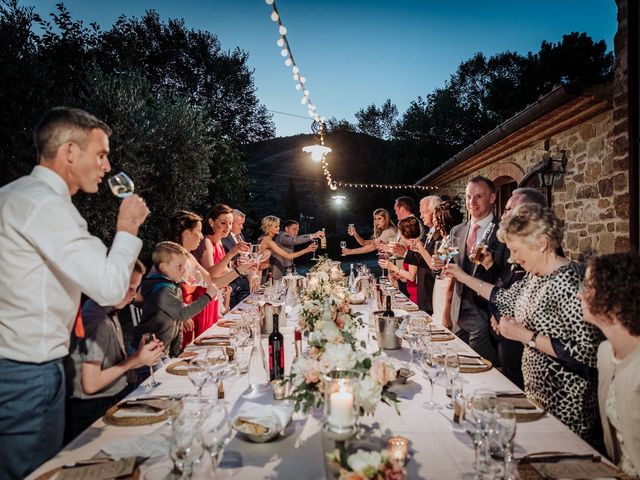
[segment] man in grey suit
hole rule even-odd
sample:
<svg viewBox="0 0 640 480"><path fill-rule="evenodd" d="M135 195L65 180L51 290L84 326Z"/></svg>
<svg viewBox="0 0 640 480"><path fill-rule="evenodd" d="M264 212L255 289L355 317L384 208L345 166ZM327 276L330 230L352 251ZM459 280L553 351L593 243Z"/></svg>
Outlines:
<svg viewBox="0 0 640 480"><path fill-rule="evenodd" d="M477 176L468 181L465 193L465 201L470 220L454 227L449 235L459 249L459 255L455 260L467 273L487 283L494 284L504 270L509 268L508 264L509 252L505 245L496 238L499 220L493 213L496 196L495 186L491 180L481 176ZM491 338L489 321L490 315L488 302L480 297L472 290L457 281L455 285L451 305L452 331L466 342L478 353L495 364L497 360L497 354ZM468 255L474 243L482 238L493 223L493 230L486 243L494 259L493 266L488 270L471 262Z"/></svg>
<svg viewBox="0 0 640 480"><path fill-rule="evenodd" d="M299 235L299 223L293 220L286 220L283 226L284 230L274 237L274 241L284 250L290 253L294 251L294 246L310 242L317 238L324 237L324 231L318 231L311 234ZM285 258L275 253L272 253L271 260L273 280L277 280L284 276L287 268L293 265L293 261Z"/></svg>
<svg viewBox="0 0 640 480"><path fill-rule="evenodd" d="M223 246L226 252L229 252L237 243L245 241L242 232L245 221L245 214L237 209L233 209L233 221L230 234L222 239ZM248 280L246 276L240 276L228 285L231 287L230 305L231 309L239 303L250 294L250 289ZM237 255L234 261L237 261L238 257Z"/></svg>

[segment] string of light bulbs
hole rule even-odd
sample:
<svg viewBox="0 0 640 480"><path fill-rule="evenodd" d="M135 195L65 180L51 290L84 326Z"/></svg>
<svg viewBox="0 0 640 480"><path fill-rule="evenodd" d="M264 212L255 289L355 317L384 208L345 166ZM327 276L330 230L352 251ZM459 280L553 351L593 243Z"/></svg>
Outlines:
<svg viewBox="0 0 640 480"><path fill-rule="evenodd" d="M285 59L285 66L291 67L296 90L302 91L301 104L306 105L308 114L313 120L312 129L320 144L302 149L312 155L313 160L320 160L323 173L330 189L336 191L338 187L349 188L369 188L392 189L411 189L424 191L436 189L438 187L425 186L410 184L372 184L341 182L335 182L332 178L326 156L332 150L324 145L324 137L326 133L326 118L318 113L317 108L311 99L310 93L306 85L306 81L294 59L287 36L287 29L284 25L280 14L277 8L275 0L265 0L266 4L272 7L271 20L277 23L278 27L279 37L276 43L281 50L281 54Z"/></svg>

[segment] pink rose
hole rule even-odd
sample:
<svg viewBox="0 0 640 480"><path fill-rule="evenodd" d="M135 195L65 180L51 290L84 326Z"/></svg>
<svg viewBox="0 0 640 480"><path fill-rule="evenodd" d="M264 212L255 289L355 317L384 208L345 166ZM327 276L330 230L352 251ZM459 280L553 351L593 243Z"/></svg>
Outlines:
<svg viewBox="0 0 640 480"><path fill-rule="evenodd" d="M341 315L338 315L338 316L335 321L336 326L340 329L343 329L345 324L344 320L343 320Z"/></svg>
<svg viewBox="0 0 640 480"><path fill-rule="evenodd" d="M388 461L384 466L384 480L404 480L404 469L398 463L393 461Z"/></svg>
<svg viewBox="0 0 640 480"><path fill-rule="evenodd" d="M395 368L385 362L385 360L380 358L376 358L373 362L371 369L371 376L376 383L383 386L396 379L397 375Z"/></svg>

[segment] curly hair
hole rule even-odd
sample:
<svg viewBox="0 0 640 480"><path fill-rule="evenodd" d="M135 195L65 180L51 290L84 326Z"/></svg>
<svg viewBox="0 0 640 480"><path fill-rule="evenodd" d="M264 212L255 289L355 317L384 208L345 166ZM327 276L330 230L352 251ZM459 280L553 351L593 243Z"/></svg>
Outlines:
<svg viewBox="0 0 640 480"><path fill-rule="evenodd" d="M267 234L269 229L274 226L280 224L280 219L277 217L272 215L268 215L261 220L261 229L263 233Z"/></svg>
<svg viewBox="0 0 640 480"><path fill-rule="evenodd" d="M585 300L592 314L601 315L609 319L616 318L631 335L640 336L640 318L637 314L640 310L640 297L638 293L640 289L640 256L632 252L610 254L592 257L588 261L588 268L589 274L585 281Z"/></svg>
<svg viewBox="0 0 640 480"><path fill-rule="evenodd" d="M202 217L192 212L184 210L180 210L171 216L168 222L168 236L170 240L178 244L182 244L182 233L187 230L191 230L196 227L199 222L202 222Z"/></svg>
<svg viewBox="0 0 640 480"><path fill-rule="evenodd" d="M498 239L505 244L507 237L515 237L524 242L530 244L534 243L540 236L544 236L548 239L550 249L556 250L563 240L564 232L564 227L562 222L550 208L536 204L525 203L517 206L507 214L500 223L500 227L497 233Z"/></svg>
<svg viewBox="0 0 640 480"><path fill-rule="evenodd" d="M398 228L403 238L408 239L412 239L420 237L420 225L419 221L415 216L411 216L403 219L398 223Z"/></svg>
<svg viewBox="0 0 640 480"><path fill-rule="evenodd" d="M439 235L443 237L447 236L454 226L463 222L463 215L461 211L461 207L459 203L451 200L440 203L434 210L433 219L435 229Z"/></svg>

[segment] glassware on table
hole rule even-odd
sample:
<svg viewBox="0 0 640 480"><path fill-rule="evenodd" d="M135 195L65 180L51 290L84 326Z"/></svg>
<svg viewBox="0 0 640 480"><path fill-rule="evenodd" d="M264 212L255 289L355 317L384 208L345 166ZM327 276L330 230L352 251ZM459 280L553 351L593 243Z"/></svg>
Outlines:
<svg viewBox="0 0 640 480"><path fill-rule="evenodd" d="M495 223L491 223L488 227L483 234L480 239L477 240L472 248L471 252L468 253L469 260L478 265L480 265L484 259L485 255L485 250L487 249L488 243L495 227Z"/></svg>
<svg viewBox="0 0 640 480"><path fill-rule="evenodd" d="M510 473L510 469L512 459L513 441L517 427L515 411L513 405L506 402L498 402L495 412L495 420L494 433L502 449L503 463L504 472L502 478L506 480L513 478Z"/></svg>
<svg viewBox="0 0 640 480"><path fill-rule="evenodd" d="M246 343L250 337L250 329L247 323L243 322L244 323L237 323L230 327L230 345L235 351L234 362L235 372L238 374L247 373L248 364L244 349L246 348Z"/></svg>
<svg viewBox="0 0 640 480"><path fill-rule="evenodd" d="M153 366L149 366L151 381L144 386L149 389L157 387L161 385L161 383L156 381L155 377L154 372ZM146 333L142 335L142 341L144 345L145 345L157 340L156 335L152 333Z"/></svg>
<svg viewBox="0 0 640 480"><path fill-rule="evenodd" d="M112 193L118 197L122 199L132 195L134 192L134 183L130 177L124 172L119 172L119 173L109 178L107 182Z"/></svg>
<svg viewBox="0 0 640 480"><path fill-rule="evenodd" d="M459 378L460 368L460 361L457 353L449 350L445 352L445 372L447 379L447 388L446 390L447 396L451 397L451 401L447 404L447 408L453 408L456 394L453 390L455 385L462 386L456 383Z"/></svg>
<svg viewBox="0 0 640 480"><path fill-rule="evenodd" d="M227 367L227 361L228 359L225 347L209 347L205 355L204 359L211 383L216 385L219 383L220 379Z"/></svg>
<svg viewBox="0 0 640 480"><path fill-rule="evenodd" d="M442 405L434 401L435 381L442 371L441 367L436 359L436 356L439 348L432 345L430 349L423 353L420 366L429 381L431 389L430 390L430 401L423 403L423 408L430 410L438 410L442 408Z"/></svg>
<svg viewBox="0 0 640 480"><path fill-rule="evenodd" d="M209 378L209 373L207 368L207 364L204 359L199 357L195 357L189 362L188 369L188 377L189 379L197 389L198 399L201 404L202 401L202 390L205 384Z"/></svg>
<svg viewBox="0 0 640 480"><path fill-rule="evenodd" d="M481 472L480 450L484 443L483 429L475 414L473 401L473 397L471 396L466 399L465 405L464 424L465 431L471 439L474 447L474 471L473 480L483 480L484 478Z"/></svg>
<svg viewBox="0 0 640 480"><path fill-rule="evenodd" d="M463 400L463 395L464 385L462 377L459 376L449 382L448 380L447 394L452 400L445 406L449 409L454 409L455 407L456 401L460 401Z"/></svg>
<svg viewBox="0 0 640 480"><path fill-rule="evenodd" d="M498 401L496 393L487 389L476 389L473 395L473 411L477 421L481 424L484 444L483 460L481 472L486 473L491 473L491 464L489 443L489 439L495 427L495 413Z"/></svg>
<svg viewBox="0 0 640 480"><path fill-rule="evenodd" d="M170 440L170 444L169 453L174 465L174 473L179 473L181 478L191 478L195 468L199 463L204 450L198 434L199 417L188 415L180 415L172 424L172 434Z"/></svg>
<svg viewBox="0 0 640 480"><path fill-rule="evenodd" d="M199 435L202 445L209 455L213 472L212 478L217 478L217 473L218 467L224 448L229 444L232 434L228 412L224 402L218 402L208 409L201 424Z"/></svg>
<svg viewBox="0 0 640 480"><path fill-rule="evenodd" d="M269 384L270 378L261 341L260 328L256 321L253 327L253 344L249 358L248 375L248 381L252 391L246 396L249 398L254 398L260 395L260 390Z"/></svg>

